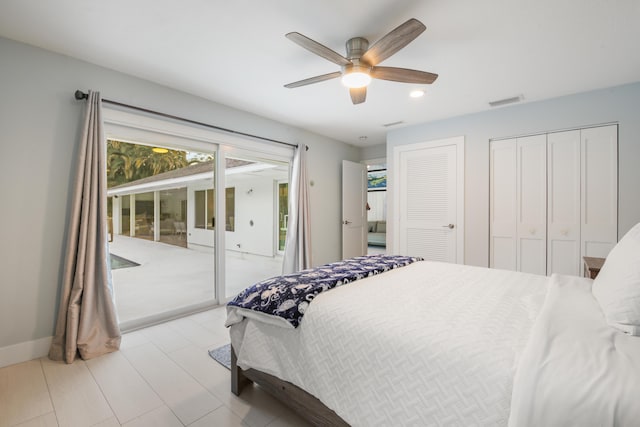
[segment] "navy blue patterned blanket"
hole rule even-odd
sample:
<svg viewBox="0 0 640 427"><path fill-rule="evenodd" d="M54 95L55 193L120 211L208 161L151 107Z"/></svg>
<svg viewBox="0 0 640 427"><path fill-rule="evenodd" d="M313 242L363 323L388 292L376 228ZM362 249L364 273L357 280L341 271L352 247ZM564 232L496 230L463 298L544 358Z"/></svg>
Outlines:
<svg viewBox="0 0 640 427"><path fill-rule="evenodd" d="M227 306L233 306L283 318L294 327L298 326L310 302L320 293L351 282L385 272L389 270L405 266L423 259L418 257L383 255L372 255L353 258L290 274L275 277L261 281L247 288L229 302Z"/></svg>

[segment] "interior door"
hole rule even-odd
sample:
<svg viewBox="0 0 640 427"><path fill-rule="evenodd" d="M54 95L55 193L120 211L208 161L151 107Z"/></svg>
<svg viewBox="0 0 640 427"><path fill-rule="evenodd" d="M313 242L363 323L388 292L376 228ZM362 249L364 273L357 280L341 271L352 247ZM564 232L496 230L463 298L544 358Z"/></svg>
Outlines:
<svg viewBox="0 0 640 427"><path fill-rule="evenodd" d="M458 145L448 144L431 147L403 150L399 154L399 162L396 171L399 180L397 189L399 198L398 223L398 239L400 254L424 257L428 260L448 262L462 262L458 249L459 239L458 216L462 184L458 169Z"/></svg>
<svg viewBox="0 0 640 427"><path fill-rule="evenodd" d="M517 261L517 270L523 272L542 275L546 275L546 263L547 259L546 242L547 207L547 189L546 185L547 171L546 135L536 135L517 139L517 240L518 244Z"/></svg>
<svg viewBox="0 0 640 427"><path fill-rule="evenodd" d="M580 130L573 130L547 134L547 207L548 211L547 220L547 275L559 274L579 276L581 272L580 241Z"/></svg>
<svg viewBox="0 0 640 427"><path fill-rule="evenodd" d="M342 231L342 255L343 259L365 255L367 251L366 194L366 167L362 164L344 160L342 168L342 208L343 212Z"/></svg>
<svg viewBox="0 0 640 427"><path fill-rule="evenodd" d="M492 141L490 147L490 262L489 267L517 271L517 241L516 220L517 216L516 159L516 138L498 141Z"/></svg>

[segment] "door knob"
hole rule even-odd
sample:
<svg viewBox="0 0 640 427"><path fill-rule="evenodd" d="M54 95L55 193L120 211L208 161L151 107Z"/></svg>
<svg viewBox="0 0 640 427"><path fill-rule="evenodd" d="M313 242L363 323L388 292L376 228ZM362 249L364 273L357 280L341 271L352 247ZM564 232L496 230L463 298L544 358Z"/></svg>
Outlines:
<svg viewBox="0 0 640 427"><path fill-rule="evenodd" d="M449 225L444 225L441 227L446 228L452 229L456 226L453 224L447 224Z"/></svg>
<svg viewBox="0 0 640 427"><path fill-rule="evenodd" d="M345 225L351 224L353 222L346 220L344 220L343 223Z"/></svg>

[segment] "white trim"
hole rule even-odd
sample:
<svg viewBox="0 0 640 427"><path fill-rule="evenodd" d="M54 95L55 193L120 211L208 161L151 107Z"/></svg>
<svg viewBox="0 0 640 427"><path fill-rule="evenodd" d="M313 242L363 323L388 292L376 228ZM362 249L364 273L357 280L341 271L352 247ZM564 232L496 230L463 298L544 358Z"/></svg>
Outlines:
<svg viewBox="0 0 640 427"><path fill-rule="evenodd" d="M5 347L0 347L0 368L15 364L24 362L42 357L47 356L50 348L53 337L51 336L30 341L23 342Z"/></svg>
<svg viewBox="0 0 640 427"><path fill-rule="evenodd" d="M598 124L585 125L581 126L564 128L537 132L508 136L491 138L489 142L505 140L516 138L522 138L530 136L535 136L543 134L548 134L557 133L575 130L581 130L599 127L611 126L612 125L618 126L620 122L616 121L611 122L606 122Z"/></svg>
<svg viewBox="0 0 640 427"><path fill-rule="evenodd" d="M394 184L400 180L399 169L400 171L400 153L410 151L454 145L456 148L456 184L457 193L456 208L457 233L456 236L456 263L464 265L464 171L465 164L464 157L464 136L459 136L418 143L402 145L393 147L393 167L387 163L388 180L387 187L388 192L387 195L392 197L393 203L393 214L392 223L388 224L387 235L387 244L392 243L390 253L396 253L400 247L399 234L396 230L400 213L400 196L398 191L395 191Z"/></svg>
<svg viewBox="0 0 640 427"><path fill-rule="evenodd" d="M215 300L220 304L226 304L226 239L227 233L222 231L226 230L226 191L214 191L215 200L214 205L215 216L217 224L214 228L214 244L215 248L214 265L214 276ZM227 154L225 148L221 147L216 156L216 163L214 179L214 188L227 189L225 170Z"/></svg>
<svg viewBox="0 0 640 427"><path fill-rule="evenodd" d="M105 126L105 135L107 139L112 138L140 144L146 144L156 146L165 146L209 153L215 151L218 144L225 145L249 151L254 153L258 152L281 156L287 158L292 158L294 147L272 144L266 141L257 141L245 136L238 136L207 128L175 122L111 108L103 106L103 119Z"/></svg>

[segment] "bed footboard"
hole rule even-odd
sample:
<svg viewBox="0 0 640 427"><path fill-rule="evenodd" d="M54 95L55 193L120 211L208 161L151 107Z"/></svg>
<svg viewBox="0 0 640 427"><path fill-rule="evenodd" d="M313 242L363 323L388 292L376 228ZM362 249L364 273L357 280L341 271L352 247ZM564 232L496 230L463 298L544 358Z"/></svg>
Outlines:
<svg viewBox="0 0 640 427"><path fill-rule="evenodd" d="M273 396L289 407L301 417L316 426L350 426L332 410L326 406L317 398L291 383L282 380L276 377L254 369L244 370L237 366L237 358L232 345L231 352L231 389L232 393L238 396L246 385L252 382L257 384Z"/></svg>

